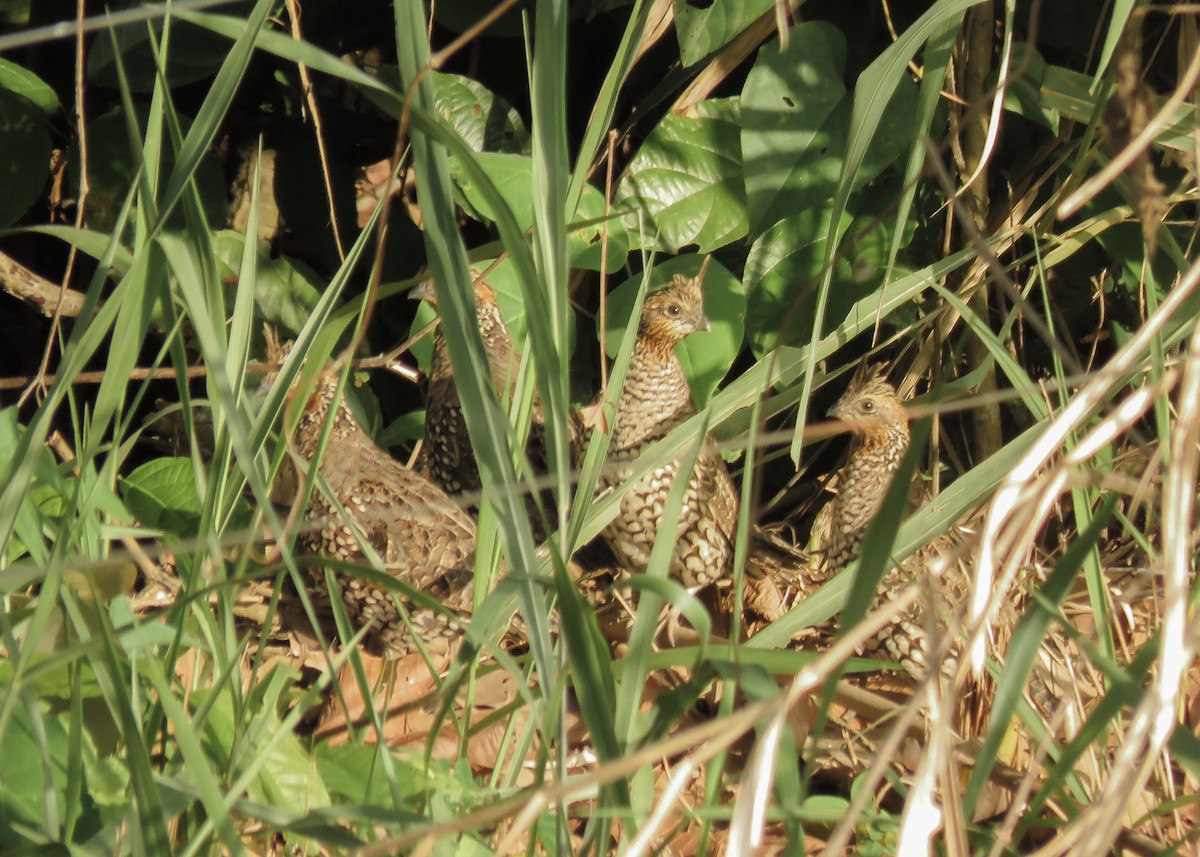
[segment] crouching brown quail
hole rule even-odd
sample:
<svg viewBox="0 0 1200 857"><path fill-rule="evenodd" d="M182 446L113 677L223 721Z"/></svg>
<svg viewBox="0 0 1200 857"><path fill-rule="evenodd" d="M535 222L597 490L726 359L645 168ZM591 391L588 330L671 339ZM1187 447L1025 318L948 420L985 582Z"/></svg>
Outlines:
<svg viewBox="0 0 1200 857"><path fill-rule="evenodd" d="M696 413L688 382L674 351L676 344L694 332L710 330L699 280L676 276L671 284L647 297L642 308L637 338L616 411L608 457L600 482L600 488L616 488L628 480L643 450ZM669 522L675 531L675 545L669 568L671 576L690 588L711 583L727 575L732 557L732 541L738 518L738 496L725 464L712 442L707 438L688 481L677 521ZM622 564L632 571L646 570L672 483L681 468L682 459L675 459L640 478L621 498L619 513L602 535Z"/></svg>
<svg viewBox="0 0 1200 857"><path fill-rule="evenodd" d="M402 466L369 437L345 401L337 400L337 377L328 371L320 376L314 390L300 407L302 412L292 439L292 450L307 463L312 461L327 420L332 419L331 433L318 469L325 485L314 485L297 545L303 553L366 565L360 537L376 551L388 573L443 605L445 612L437 611L338 568L336 576L349 617L359 625L371 624L370 638L387 658L400 658L417 649L416 636L431 653L447 652L461 633L459 618L471 611L476 528L472 519L443 490L423 476ZM289 408L297 408L294 389L289 394ZM319 591L324 591L324 576L316 573ZM407 619L397 607L396 598L404 605Z"/></svg>

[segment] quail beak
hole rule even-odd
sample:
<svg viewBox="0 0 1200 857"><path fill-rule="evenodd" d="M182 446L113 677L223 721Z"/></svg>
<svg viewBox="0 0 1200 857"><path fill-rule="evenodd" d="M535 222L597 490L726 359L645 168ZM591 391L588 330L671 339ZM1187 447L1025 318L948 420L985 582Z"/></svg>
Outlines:
<svg viewBox="0 0 1200 857"><path fill-rule="evenodd" d="M838 418L838 404L835 402L827 411L826 416L830 418Z"/></svg>
<svg viewBox="0 0 1200 857"><path fill-rule="evenodd" d="M408 293L408 297L413 300L420 300L433 302L436 301L436 296L433 279L427 279L411 289Z"/></svg>
<svg viewBox="0 0 1200 857"><path fill-rule="evenodd" d="M708 332L712 330L712 324L706 315L701 315L696 326L698 331L704 332Z"/></svg>

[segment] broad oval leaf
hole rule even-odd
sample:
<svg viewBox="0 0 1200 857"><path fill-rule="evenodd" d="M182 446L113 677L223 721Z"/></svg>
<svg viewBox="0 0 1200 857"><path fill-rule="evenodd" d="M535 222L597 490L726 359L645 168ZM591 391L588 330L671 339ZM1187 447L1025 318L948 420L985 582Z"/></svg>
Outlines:
<svg viewBox="0 0 1200 857"><path fill-rule="evenodd" d="M761 49L742 92L742 144L750 231L757 236L779 221L806 209L826 205L837 189L848 149L852 102L842 82L846 57L845 37L832 24L816 21L798 25L792 29L792 43L785 54L774 44ZM909 78L899 81L849 185L851 189L860 188L873 180L911 145L914 132L912 118L917 108L918 88Z"/></svg>
<svg viewBox="0 0 1200 857"><path fill-rule="evenodd" d="M743 182L738 103L733 98L703 101L694 107L695 116L667 115L649 136L631 162L617 191L615 207L624 214L624 224L634 246L645 246L673 252L692 244L705 254L746 236L748 227ZM639 239L641 227L647 231L645 243Z"/></svg>
<svg viewBox="0 0 1200 857"><path fill-rule="evenodd" d="M679 43L681 58L685 66L690 66L727 44L774 5L774 0L725 0L721 2L700 4L679 0L674 0L675 31Z"/></svg>
<svg viewBox="0 0 1200 857"><path fill-rule="evenodd" d="M165 530L181 537L195 537L201 516L201 501L197 494L192 463L190 459L179 457L168 457L148 461L120 480L124 499L130 511L143 526Z"/></svg>
<svg viewBox="0 0 1200 857"><path fill-rule="evenodd" d="M471 148L479 152L530 154L531 144L529 133L519 113L480 82L464 76L446 73L434 73L433 78L435 100L437 111Z"/></svg>
<svg viewBox="0 0 1200 857"><path fill-rule="evenodd" d="M151 42L147 26L154 28L154 38L160 50L163 43L162 25L155 21L139 25L120 27L98 34L89 53L87 63L87 78L92 83L115 89L122 85L116 55L117 51L128 87L135 93L151 92L160 80L155 44ZM202 28L186 22L175 20L171 24L169 54L165 59L167 84L173 88L210 78L217 73L229 52L228 42ZM138 4L124 1L113 6L129 8Z"/></svg>
<svg viewBox="0 0 1200 857"><path fill-rule="evenodd" d="M528 155L483 152L475 154L475 159L503 195L520 227L527 230L533 227L534 219L533 180L533 161ZM601 244L604 232L602 220L606 212L603 195L591 185L585 185L578 209L570 221L587 225L572 229L568 234L568 247L572 266L598 271L601 261ZM451 158L451 168L465 209L477 219L494 223L496 215L486 197L460 166L455 158ZM628 254L629 239L619 218L611 217L606 224L609 244L608 269L610 273L622 268Z"/></svg>
<svg viewBox="0 0 1200 857"><path fill-rule="evenodd" d="M826 237L829 231L829 212L811 209L781 221L754 242L746 263L744 283L749 302L746 317L747 339L754 353L760 357L779 345L803 346L813 338L813 324L817 301L817 291L824 265ZM850 236L841 243L854 249L845 257L836 261L821 336L829 332L841 322L856 302L876 291L882 285L888 250L889 231L871 217L863 224L844 214L836 233ZM896 267L893 274L900 277L905 271Z"/></svg>
<svg viewBox="0 0 1200 857"><path fill-rule="evenodd" d="M89 164L89 195L85 215L89 228L103 232L111 232L124 201L141 168L142 152L133 150L126 121L120 108L115 108L90 122L88 128ZM225 223L228 201L222 170L214 154L210 152L203 156L194 175L194 179L208 224L213 227ZM80 186L79 166L80 160L77 146L73 146L69 167L70 183L73 190ZM170 228L184 228L185 221L182 211L176 209L167 220ZM137 113L139 132L145 133L147 108L139 107ZM170 151L164 151L162 161L164 175L173 166L174 158ZM192 119L181 116L180 123L185 132L191 127Z"/></svg>
<svg viewBox="0 0 1200 857"><path fill-rule="evenodd" d="M57 94L43 79L33 72L0 56L0 90L5 90L25 98L47 116L51 116L59 110L60 104Z"/></svg>
<svg viewBox="0 0 1200 857"><path fill-rule="evenodd" d="M5 190L0 196L0 227L7 227L16 222L38 199L46 182L50 164L51 143L44 112L30 100L4 89L0 89L0 151L4 152L3 162L0 166L0 184Z"/></svg>
<svg viewBox="0 0 1200 857"><path fill-rule="evenodd" d="M271 258L269 243L260 241L256 245L255 290L254 300L257 308L256 318L282 327L292 335L299 332L321 296L323 284L313 271L299 261L283 257ZM216 257L227 270L222 271L223 281L237 283L237 272L241 267L245 236L232 230L223 230L214 236L213 247Z"/></svg>
<svg viewBox="0 0 1200 857"><path fill-rule="evenodd" d="M791 45L785 53L776 43L762 47L742 89L741 144L744 161L747 204L752 231L759 233L786 216L827 201L837 183L843 157L849 117L849 105L842 77L846 59L845 39L840 30L826 22L815 21L794 26Z"/></svg>

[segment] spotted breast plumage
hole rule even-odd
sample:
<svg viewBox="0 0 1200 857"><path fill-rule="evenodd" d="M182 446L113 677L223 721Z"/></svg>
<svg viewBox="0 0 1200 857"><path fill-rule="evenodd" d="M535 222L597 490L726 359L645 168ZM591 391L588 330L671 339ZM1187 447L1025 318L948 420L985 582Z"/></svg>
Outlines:
<svg viewBox="0 0 1200 857"><path fill-rule="evenodd" d="M292 446L296 454L307 463L313 460L326 420L332 419L329 439L320 463L321 485L314 486L297 543L301 551L346 562L367 564L359 534L379 556L386 571L412 588L424 592L445 609L435 610L339 568L336 576L349 617L360 625L371 623L370 636L385 656L396 659L416 649L415 636L432 651L450 649L461 631L459 620L472 606L473 563L476 533L474 521L439 487L420 474L402 466L369 437L345 401L337 400L337 377L328 372L320 375L314 390L303 403ZM393 599L397 597L406 608L407 622ZM294 389L289 398L291 407L296 407Z"/></svg>
<svg viewBox="0 0 1200 857"><path fill-rule="evenodd" d="M670 285L646 297L640 318L638 336L618 402L607 460L600 487L618 487L631 477L635 463L646 448L696 413L689 384L675 353L675 345L694 332L709 330L699 280L677 276ZM690 588L714 582L727 575L732 557L732 543L738 515L738 496L723 460L711 441L706 440L688 481L675 531L675 544L670 563L670 575ZM683 463L678 457L641 478L622 496L617 517L602 534L622 564L632 571L646 570L671 486Z"/></svg>

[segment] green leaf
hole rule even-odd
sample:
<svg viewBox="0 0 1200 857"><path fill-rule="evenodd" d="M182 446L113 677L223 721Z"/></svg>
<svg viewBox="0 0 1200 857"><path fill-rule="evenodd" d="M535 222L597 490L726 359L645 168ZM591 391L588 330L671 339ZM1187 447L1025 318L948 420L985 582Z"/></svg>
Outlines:
<svg viewBox="0 0 1200 857"><path fill-rule="evenodd" d="M475 160L503 195L521 229L528 229L532 226L534 217L531 181L532 177L532 166L530 158L515 154L480 152L475 154ZM489 202L471 178L460 169L457 159L452 157L450 161L452 176L470 214L478 220L494 221L496 216Z"/></svg>
<svg viewBox="0 0 1200 857"><path fill-rule="evenodd" d="M527 230L532 229L535 220L533 190L534 167L532 158L528 155L481 152L474 156L475 165L483 171L502 194L521 228ZM605 211L603 195L591 185L585 185L577 212L571 220L584 225L568 231L568 250L572 266L599 270L601 258L601 241ZM493 222L496 216L484 192L462 167L457 158L450 158L451 171L465 209L476 219ZM629 239L619 219L611 218L608 222L609 251L608 266L610 274L622 267L628 254ZM495 286L490 274L487 281ZM506 262L505 266L511 271L513 267ZM512 294L519 294L519 289L514 289Z"/></svg>
<svg viewBox="0 0 1200 857"><path fill-rule="evenodd" d="M228 55L228 46L224 40L194 25L175 20L171 24L169 54L166 65L167 84L173 88L211 78ZM114 29L115 40L130 91L143 94L152 91L158 80L158 71L148 29L152 26L156 41L162 44L163 28L159 21ZM106 32L102 37L95 39L88 54L86 74L89 81L103 87L118 88L119 78L113 41ZM111 4L114 9L128 8L140 5L133 0Z"/></svg>
<svg viewBox="0 0 1200 857"><path fill-rule="evenodd" d="M254 293L257 320L273 323L295 335L299 332L320 298L324 285L323 281L303 262L285 257L272 258L270 246L267 242L257 242ZM238 287L237 275L245 245L245 236L232 230L222 230L213 237L213 249L217 258L223 265L222 278L224 282L235 284L230 287L230 304L233 297L232 291Z"/></svg>
<svg viewBox="0 0 1200 857"><path fill-rule="evenodd" d="M836 183L841 165L848 119L848 106L842 77L846 60L845 38L837 27L817 20L792 27L790 48L785 53L776 42L761 49L743 87L741 100L742 140L747 202L752 230L757 233L784 216L784 211L797 212L825 200Z"/></svg>
<svg viewBox="0 0 1200 857"><path fill-rule="evenodd" d="M673 252L693 243L705 254L746 236L748 226L743 186L738 103L733 99L702 101L693 108L696 116L669 115L655 128L634 157L616 193L615 207L625 215L623 223L630 235L637 237L644 226L648 239L644 246Z"/></svg>
<svg viewBox="0 0 1200 857"><path fill-rule="evenodd" d="M126 505L139 522L145 526L164 530L182 537L196 537L201 514L201 501L197 494L193 466L189 458L159 458L142 465L120 480Z"/></svg>
<svg viewBox="0 0 1200 857"><path fill-rule="evenodd" d="M531 146L529 133L519 113L502 99L496 96L482 83L463 76L445 73L432 74L436 110L473 150L480 152L491 152L529 154ZM394 80L398 83L398 70L390 67Z"/></svg>
<svg viewBox="0 0 1200 857"><path fill-rule="evenodd" d="M744 86L742 96L742 149L751 233L758 234L785 217L812 207L825 206L837 187L847 149L852 105L843 83L846 54L845 37L832 24L816 21L794 26L791 43L786 53L774 44L762 48ZM919 90L909 79L901 81L878 126L850 187L861 188L895 160L913 139L912 121Z"/></svg>
<svg viewBox="0 0 1200 857"><path fill-rule="evenodd" d="M703 408L720 382L728 372L742 345L746 310L746 295L738 279L719 263L712 261L706 274L703 284L705 312L713 327L712 331L694 333L676 346L676 353L690 384L693 400L699 408ZM608 297L607 325L605 333L606 349L610 358L615 357L642 278L640 274L619 285ZM652 289L669 283L676 273L691 277L699 273L704 258L695 254L675 258L656 266L651 276Z"/></svg>
<svg viewBox="0 0 1200 857"><path fill-rule="evenodd" d="M830 215L828 209L811 209L780 221L754 242L745 266L744 282L749 301L746 317L747 339L754 353L761 357L780 344L802 346L810 340L816 307L818 282L823 271ZM854 238L854 251L836 262L824 320L826 333L840 324L855 303L877 290L882 283L888 250L889 232L882 224L871 221L864 225L847 214L842 217L837 234L845 234L859 225L864 231Z"/></svg>
<svg viewBox="0 0 1200 857"><path fill-rule="evenodd" d="M143 162L142 150L132 150L124 114L118 107L91 121L88 126L89 166L89 190L86 219L90 229L110 234ZM227 211L227 194L221 168L211 151L201 159L194 177L201 194L207 221L212 226L224 223ZM74 145L69 170L71 188L77 189L80 183L78 147ZM147 110L138 110L137 122L139 130L144 133L147 126ZM176 212L168 221L173 228L183 228L183 217ZM168 171L173 163L171 153L163 152L163 168ZM181 123L187 128L192 123L185 119Z"/></svg>
<svg viewBox="0 0 1200 857"><path fill-rule="evenodd" d="M96 758L87 758L85 766L88 794L99 806L122 807L129 805L131 782L130 772L126 763L114 756L109 755Z"/></svg>
<svg viewBox="0 0 1200 857"><path fill-rule="evenodd" d="M51 142L43 110L31 100L0 88L0 150L5 154L0 167L0 184L5 190L0 196L0 227L10 226L20 218L40 196L45 185L50 166Z"/></svg>
<svg viewBox="0 0 1200 857"><path fill-rule="evenodd" d="M1021 70L1021 75L1012 80L1006 90L1004 104L1006 109L1042 125L1057 136L1059 129L1059 115L1054 109L1049 109L1042 103L1040 90L1046 69L1046 63L1039 53L1031 46L1025 43L1014 43L1012 50L1012 68ZM997 75L993 74L990 86L996 86Z"/></svg>
<svg viewBox="0 0 1200 857"><path fill-rule="evenodd" d="M773 0L724 0L720 2L699 4L681 0L674 0L675 29L684 66L690 66L728 43L759 17L773 6Z"/></svg>
<svg viewBox="0 0 1200 857"><path fill-rule="evenodd" d="M31 710L23 704L17 704L6 729L0 732L0 845L15 845L26 841L14 831L18 825L44 829L44 811L55 806L62 807L67 776L68 742L66 734L57 718L44 716L36 706L32 713L37 719L31 719ZM51 782L46 781L47 772Z"/></svg>
<svg viewBox="0 0 1200 857"><path fill-rule="evenodd" d="M60 110L60 102L54 90L33 72L0 56L0 90L4 90L25 98L48 117Z"/></svg>

